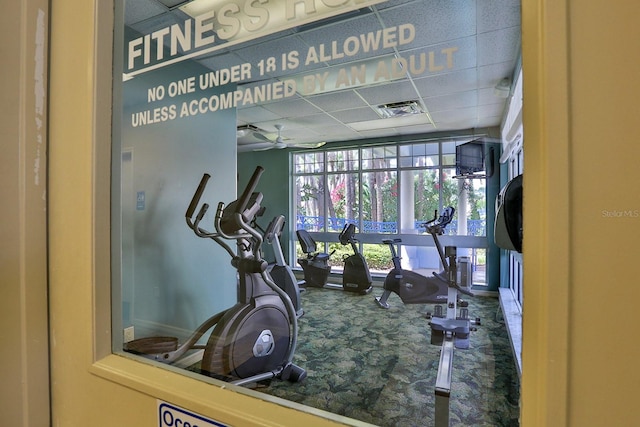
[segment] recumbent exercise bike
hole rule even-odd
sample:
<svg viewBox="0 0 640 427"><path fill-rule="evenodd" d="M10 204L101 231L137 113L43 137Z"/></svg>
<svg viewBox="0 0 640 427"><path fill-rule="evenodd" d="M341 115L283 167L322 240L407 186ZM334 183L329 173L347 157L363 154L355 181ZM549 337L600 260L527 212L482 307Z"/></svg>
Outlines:
<svg viewBox="0 0 640 427"><path fill-rule="evenodd" d="M329 262L330 257L335 251L328 253L318 251L316 242L306 230L300 228L296 232L304 257L298 258L298 264L302 267L304 276L304 285L310 287L338 289L363 295L370 293L372 289L372 280L368 266L364 257L359 251L355 237L355 224L347 222L339 235L339 240L342 245L351 245L354 254L343 257L344 267L342 277L342 285L327 283L331 269Z"/></svg>

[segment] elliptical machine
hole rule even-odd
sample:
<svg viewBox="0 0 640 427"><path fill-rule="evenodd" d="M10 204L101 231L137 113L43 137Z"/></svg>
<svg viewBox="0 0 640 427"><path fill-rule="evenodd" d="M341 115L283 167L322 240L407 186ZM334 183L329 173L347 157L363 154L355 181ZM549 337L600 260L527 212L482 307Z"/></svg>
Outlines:
<svg viewBox="0 0 640 427"><path fill-rule="evenodd" d="M302 306L300 295L300 288L293 272L285 260L281 245L280 238L285 222L285 218L282 214L274 217L267 227L264 233L264 240L272 246L275 258L275 265L270 266L269 273L277 285L287 293L293 304L296 312L296 315L299 319L304 313Z"/></svg>
<svg viewBox="0 0 640 427"><path fill-rule="evenodd" d="M275 284L267 272L267 262L260 257L260 248L263 240L261 234L249 225L251 221L259 211L263 195L254 191L264 168L257 167L240 198L226 206L220 201L214 219L215 233L199 226L210 206L206 203L202 205L194 220L193 215L211 175L204 174L185 214L187 224L198 237L212 239L226 250L231 257L231 264L238 270L239 288L238 302L230 308L214 315L201 324L183 344L179 345L175 337L157 337L143 338L126 343L123 349L163 363L175 363L191 349L204 349L201 365L201 373L239 385L243 385L274 378L295 382L302 381L306 376L306 370L292 363L297 342L298 326L294 306L287 294ZM211 328L213 329L205 346L195 344ZM236 254L225 241L236 241Z"/></svg>
<svg viewBox="0 0 640 427"><path fill-rule="evenodd" d="M401 242L401 239L386 239L382 242L390 246L394 268L386 276L383 287L383 294L375 299L379 306L386 309L390 307L387 301L392 292L397 294L405 304L424 304L429 303L436 304L446 302L448 297L448 289L450 285L448 278L448 264L442 247L437 236L443 234L447 225L452 221L455 211L454 207L446 207L440 217L435 211L434 218L424 224L428 232L433 238L444 270L430 277L426 277L418 273L402 269L400 258L397 253L394 245ZM472 295L470 288L471 282L463 287L458 285L457 280L451 285L463 294ZM466 273L467 269L462 269L462 273Z"/></svg>
<svg viewBox="0 0 640 427"><path fill-rule="evenodd" d="M353 255L347 256L343 259L344 265L342 277L342 285L345 290L350 290L364 295L370 293L372 289L372 280L366 259L359 251L355 234L356 225L352 223L347 223L344 227L339 236L339 240L342 245L350 244L354 253Z"/></svg>

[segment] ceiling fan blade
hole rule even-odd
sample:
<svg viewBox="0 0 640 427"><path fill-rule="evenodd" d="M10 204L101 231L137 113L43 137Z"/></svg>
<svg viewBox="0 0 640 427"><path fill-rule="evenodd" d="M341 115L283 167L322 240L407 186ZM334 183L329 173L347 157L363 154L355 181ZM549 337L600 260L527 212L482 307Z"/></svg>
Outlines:
<svg viewBox="0 0 640 427"><path fill-rule="evenodd" d="M273 146L269 146L267 147L261 147L252 149L252 151L257 152L267 151L272 149L275 147Z"/></svg>
<svg viewBox="0 0 640 427"><path fill-rule="evenodd" d="M308 143L296 143L290 144L290 146L298 148L305 148L312 149L319 148L325 145L327 143L325 142L310 142Z"/></svg>
<svg viewBox="0 0 640 427"><path fill-rule="evenodd" d="M268 142L272 142L274 141L263 134L259 132L253 132L252 136L253 135L256 139L259 139Z"/></svg>

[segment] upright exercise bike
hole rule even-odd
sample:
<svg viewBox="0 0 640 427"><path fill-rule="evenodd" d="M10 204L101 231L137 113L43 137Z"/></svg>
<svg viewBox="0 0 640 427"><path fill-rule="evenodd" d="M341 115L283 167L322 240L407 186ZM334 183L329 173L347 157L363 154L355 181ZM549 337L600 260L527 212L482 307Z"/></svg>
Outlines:
<svg viewBox="0 0 640 427"><path fill-rule="evenodd" d="M264 168L257 167L239 199L226 206L220 201L214 219L215 233L199 226L210 206L206 203L202 205L195 218L193 217L210 175L204 174L186 212L186 222L198 237L211 239L224 248L231 257L231 264L238 270L239 284L238 302L230 308L214 315L201 324L181 346L175 338L154 337L138 339L125 344L125 349L151 359L166 363L174 363L192 349L204 349L201 365L202 373L240 385L276 378L293 382L302 381L306 376L306 371L292 362L297 342L298 328L295 309L288 295L276 285L267 272L267 263L260 255L260 248L263 241L261 234L250 226L251 221L260 210L263 194L254 191ZM213 329L205 346L195 344L211 328ZM236 252L225 242L236 241Z"/></svg>
<svg viewBox="0 0 640 427"><path fill-rule="evenodd" d="M446 303L448 296L448 290L449 286L447 260L438 236L443 235L447 225L452 221L455 211L454 207L446 207L440 217L435 211L434 218L424 224L427 231L433 238L444 270L438 273L434 273L430 278L415 272L403 269L401 264L401 260L394 245L403 241L399 239L384 239L383 243L389 245L394 267L386 276L383 287L383 294L375 299L379 306L388 310L390 306L387 301L391 293L396 293L405 304L431 304ZM452 286L462 293L471 295L469 282L465 286L461 286L455 281ZM466 269L460 270L465 273Z"/></svg>

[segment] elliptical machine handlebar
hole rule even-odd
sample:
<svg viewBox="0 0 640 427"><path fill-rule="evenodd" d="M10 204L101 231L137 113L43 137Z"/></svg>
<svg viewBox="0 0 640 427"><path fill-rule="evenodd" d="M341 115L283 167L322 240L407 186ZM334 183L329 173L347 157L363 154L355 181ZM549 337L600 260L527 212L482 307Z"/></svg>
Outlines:
<svg viewBox="0 0 640 427"><path fill-rule="evenodd" d="M259 236L259 233L249 225L254 218L261 210L262 193L254 191L264 170L262 166L257 166L254 172L240 197L235 201L226 206L219 217L217 215L216 226L216 230L221 234L225 236L232 236L237 235L241 230L246 232L253 236ZM260 237L258 247L263 239Z"/></svg>
<svg viewBox="0 0 640 427"><path fill-rule="evenodd" d="M209 204L203 203L194 218L194 214L205 190L207 183L211 177L208 173L204 173L186 211L185 216L187 224L194 232L198 236L202 238L211 238L219 244L229 253L232 258L236 256L233 251L222 239L242 241L248 238L252 240L248 247L251 252L257 252L262 241L261 235L248 224L257 215L261 208L262 194L253 192L265 168L258 166L240 197L225 207L224 203L220 202L216 211L214 221L215 231L210 231L199 226L209 208Z"/></svg>
<svg viewBox="0 0 640 427"><path fill-rule="evenodd" d="M436 209L434 212L434 218L431 220L424 223L424 226L429 234L435 235L436 234L440 235L444 234L444 230L448 224L452 221L455 213L455 209L450 206L444 209L442 214L438 217L438 212Z"/></svg>
<svg viewBox="0 0 640 427"><path fill-rule="evenodd" d="M246 208L249 201L251 195L254 191L259 181L261 176L264 171L264 168L258 165L255 170L243 192L241 196L237 201L235 208L235 213L243 214Z"/></svg>
<svg viewBox="0 0 640 427"><path fill-rule="evenodd" d="M205 173L202 178L186 211L185 216L188 226L193 230L195 226L195 222L191 221L196 208L201 198L208 181L211 177L209 174ZM198 215L201 220L204 215L202 207ZM203 209L206 213L208 207Z"/></svg>

